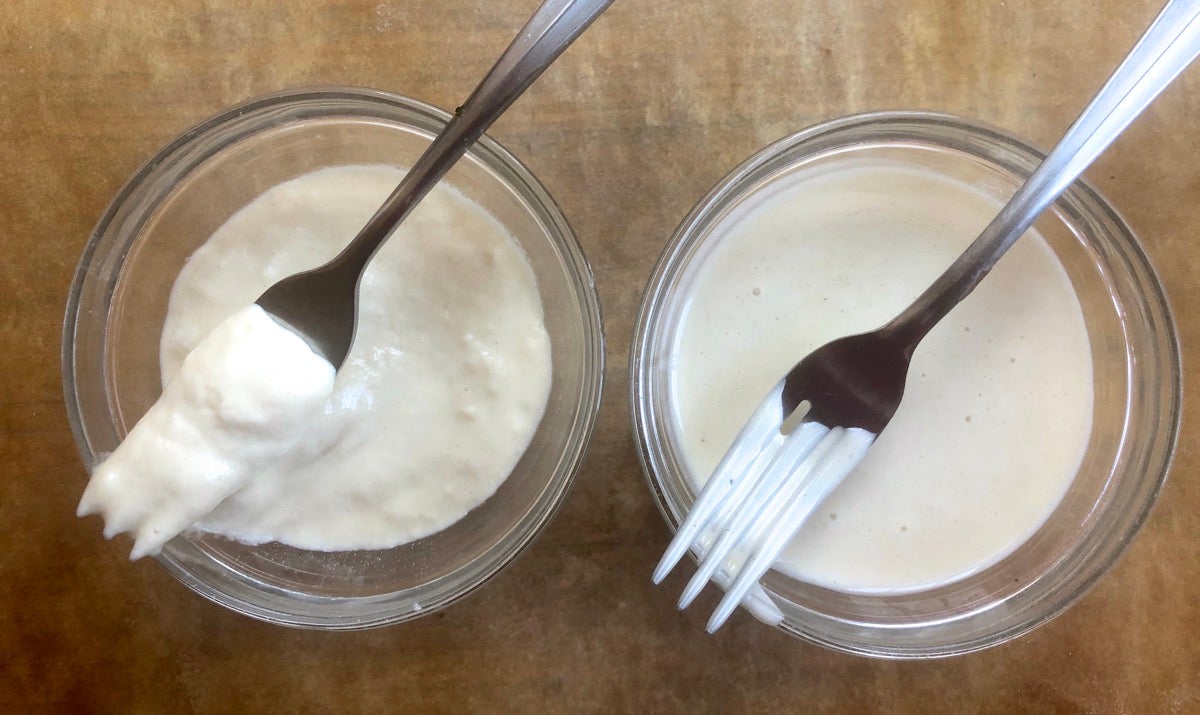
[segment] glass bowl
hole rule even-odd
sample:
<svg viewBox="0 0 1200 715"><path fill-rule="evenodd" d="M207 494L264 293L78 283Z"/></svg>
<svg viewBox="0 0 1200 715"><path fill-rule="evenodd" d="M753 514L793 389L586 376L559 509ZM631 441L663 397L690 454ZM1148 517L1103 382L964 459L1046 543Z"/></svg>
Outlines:
<svg viewBox="0 0 1200 715"><path fill-rule="evenodd" d="M1082 306L1094 364L1094 422L1082 463L1065 497L1044 525L1011 555L967 578L916 593L863 594L836 591L801 582L772 569L761 582L783 612L782 631L839 650L877 657L918 658L960 654L995 645L1024 633L1056 616L1082 596L1111 566L1141 526L1166 478L1180 419L1181 369L1176 333L1163 289L1135 236L1109 203L1085 182L1076 182L1035 225L1065 269ZM721 233L716 227L739 205L775 184L845 159L879 159L912 165L972 184L1003 202L1044 157L1035 148L994 129L949 115L889 112L852 116L823 123L768 146L725 177L686 217L665 248L646 288L632 344L631 406L642 465L651 491L670 527L675 530L696 496L685 475L680 437L672 414L669 381L672 345L688 300L689 281Z"/></svg>
<svg viewBox="0 0 1200 715"><path fill-rule="evenodd" d="M483 584L529 545L561 503L579 467L595 423L603 376L603 340L597 297L590 268L565 218L546 190L509 152L485 135L445 179L499 220L519 243L535 272L552 349L552 385L546 412L525 454L497 492L456 524L428 538L383 551L313 552L273 543L249 546L211 534L186 533L166 544L157 561L192 590L234 611L277 624L334 629L360 629L404 621L441 609ZM188 130L139 169L117 195L86 244L70 293L64 325L63 370L66 405L78 448L89 470L116 445L159 395L158 343L173 280L190 254L232 214L270 186L323 167L346 164L411 165L451 115L400 95L360 89L317 89L279 93L238 105Z"/></svg>

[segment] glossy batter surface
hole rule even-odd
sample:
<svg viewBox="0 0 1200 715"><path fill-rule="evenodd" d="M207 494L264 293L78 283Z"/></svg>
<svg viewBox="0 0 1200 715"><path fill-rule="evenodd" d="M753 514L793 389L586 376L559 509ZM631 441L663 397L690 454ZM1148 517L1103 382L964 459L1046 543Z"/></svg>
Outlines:
<svg viewBox="0 0 1200 715"><path fill-rule="evenodd" d="M978 288L930 333L914 355L901 408L860 465L800 531L776 566L794 577L836 589L860 592L918 591L964 577L1002 559L1036 531L1062 499L1082 458L1092 423L1092 375L1090 349L1081 309L1064 271L1040 235L1024 236ZM756 403L797 360L831 339L877 328L898 313L946 267L999 209L999 203L968 186L900 163L843 160L805 177L781 180L768 193L733 211L715 230L721 237L690 281L690 301L674 344L670 382L677 436L694 485L706 479Z"/></svg>

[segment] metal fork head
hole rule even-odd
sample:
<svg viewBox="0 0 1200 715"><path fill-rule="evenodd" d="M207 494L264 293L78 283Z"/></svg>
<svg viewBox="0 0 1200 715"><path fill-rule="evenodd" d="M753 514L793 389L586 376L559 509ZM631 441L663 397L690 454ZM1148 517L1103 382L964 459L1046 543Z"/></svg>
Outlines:
<svg viewBox="0 0 1200 715"><path fill-rule="evenodd" d="M895 413L901 399L912 350L902 333L886 329L840 339L817 349L798 364L764 397L704 487L656 569L653 581L658 584L690 548L701 558L700 565L680 599L679 607L685 609L711 578L730 587L708 627L710 632L718 627L754 585L802 523L864 456L867 448ZM798 426L785 434L784 426L796 411L804 411Z"/></svg>
<svg viewBox="0 0 1200 715"><path fill-rule="evenodd" d="M341 368L351 348L356 330L357 288L359 276L359 266L340 257L322 267L286 277L268 288L256 301L270 316L305 340L313 351L327 360L337 369Z"/></svg>
<svg viewBox="0 0 1200 715"><path fill-rule="evenodd" d="M808 402L810 407L804 419L833 427L856 427L878 435L891 420L903 396L907 372L915 345L901 329L889 326L875 331L838 339L822 346L795 365L784 378L781 397L783 411L789 415L803 403Z"/></svg>

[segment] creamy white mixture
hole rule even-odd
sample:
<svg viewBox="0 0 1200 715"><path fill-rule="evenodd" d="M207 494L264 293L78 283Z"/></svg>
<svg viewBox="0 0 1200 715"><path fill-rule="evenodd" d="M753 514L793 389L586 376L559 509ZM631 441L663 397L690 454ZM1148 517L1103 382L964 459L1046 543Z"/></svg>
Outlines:
<svg viewBox="0 0 1200 715"><path fill-rule="evenodd" d="M901 408L862 462L805 525L774 566L798 579L847 592L901 592L922 590L966 577L1002 559L1032 535L1060 502L1076 472L1090 433L1093 397L1090 347L1080 306L1063 269L1041 237L1032 232L1021 239L977 289L930 333L914 355ZM957 256L999 209L999 203L968 186L898 163L843 159L804 177L779 180L767 194L729 214L715 230L722 237L690 279L691 298L672 350L670 384L674 421L693 485L706 479L758 401L797 360L831 339L877 328L904 308Z"/></svg>
<svg viewBox="0 0 1200 715"><path fill-rule="evenodd" d="M204 516L222 501L297 448L305 425L319 416L333 389L335 369L292 331L280 325L255 304L235 313L213 330L187 356L181 369L165 388L160 398L131 430L117 450L94 470L77 511L82 516L99 512L105 518L105 537L128 531L136 537L131 559L157 552L163 544Z"/></svg>
<svg viewBox="0 0 1200 715"><path fill-rule="evenodd" d="M551 379L550 347L534 275L518 245L491 215L444 183L431 192L371 261L361 282L356 342L314 416L290 431L295 439L260 463L232 489L216 489L189 511L195 527L250 543L274 541L314 550L387 548L430 535L453 524L495 492L528 446L545 410ZM380 166L346 166L320 170L273 187L236 213L190 258L173 288L161 343L162 374L167 396L189 368L190 354L206 335L278 280L328 261L355 234L403 176L401 170ZM145 471L144 480L157 479L158 470L124 445L112 456ZM239 437L256 448L263 435L251 428ZM196 441L208 440L208 431L196 430ZM286 375L292 368L280 362L276 368Z"/></svg>

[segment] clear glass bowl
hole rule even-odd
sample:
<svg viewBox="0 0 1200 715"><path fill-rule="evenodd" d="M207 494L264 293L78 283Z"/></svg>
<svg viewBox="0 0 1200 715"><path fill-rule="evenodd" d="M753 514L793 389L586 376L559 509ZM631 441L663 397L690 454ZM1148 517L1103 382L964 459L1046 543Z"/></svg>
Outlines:
<svg viewBox="0 0 1200 715"><path fill-rule="evenodd" d="M1142 524L1166 478L1180 419L1181 373L1177 336L1163 289L1131 230L1103 197L1085 182L1076 182L1035 225L1065 268L1083 308L1093 358L1095 399L1093 429L1081 467L1063 501L1042 528L1010 556L971 577L934 589L902 595L858 595L828 590L769 571L762 583L784 612L783 631L838 650L879 657L922 658L964 653L1002 643L1047 621L1075 602L1109 569ZM1035 149L995 129L951 116L922 113L877 113L837 119L800 132L763 149L723 179L686 217L665 248L646 289L632 345L631 405L643 468L653 495L672 530L677 527L695 497L685 476L679 437L669 411L668 375L671 345L686 303L689 279L718 235L711 230L741 202L779 181L846 158L897 160L970 183L1005 201L1044 156Z"/></svg>
<svg viewBox="0 0 1200 715"><path fill-rule="evenodd" d="M384 551L311 552L276 544L248 546L214 535L184 533L167 544L157 559L168 571L194 591L237 612L278 624L335 629L360 629L404 621L441 609L480 586L527 547L559 507L578 469L595 423L603 374L603 337L593 276L572 231L552 198L525 167L494 141L484 136L448 175L447 180L497 218L521 245L536 274L551 342L553 373L548 408L524 456L496 493L455 525L426 539ZM70 293L64 325L63 369L66 404L78 448L89 470L114 447L159 395L158 343L169 294L177 273L190 254L235 211L277 183L326 166L360 163L409 166L450 117L443 111L401 96L361 89L320 89L285 92L250 101L193 127L154 156L121 189L87 242Z"/></svg>

